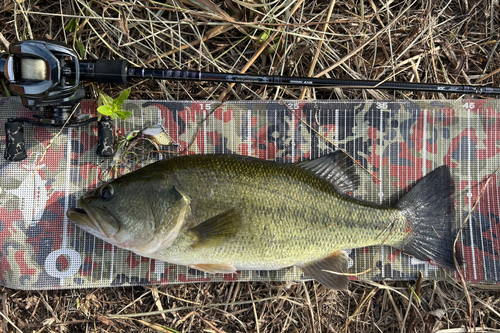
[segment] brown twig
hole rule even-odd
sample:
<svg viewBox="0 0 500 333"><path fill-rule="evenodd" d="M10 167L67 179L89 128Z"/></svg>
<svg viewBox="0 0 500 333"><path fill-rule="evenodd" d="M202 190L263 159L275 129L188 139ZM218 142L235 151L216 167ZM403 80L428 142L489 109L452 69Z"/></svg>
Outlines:
<svg viewBox="0 0 500 333"><path fill-rule="evenodd" d="M473 326L472 321L472 310L473 304L463 275L461 271L461 268L457 260L456 245L461 234L466 225L469 220L472 213L476 208L478 204L492 177L497 173L500 168L500 165L487 179L476 199L474 203L467 216L463 222L461 227L458 231L454 242L453 249L453 255L457 273L460 277L460 281L467 300L468 305L469 323L469 327L471 330Z"/></svg>
<svg viewBox="0 0 500 333"><path fill-rule="evenodd" d="M392 21L382 29L377 32L377 33L367 40L362 44L342 58L333 65L332 65L313 77L320 77L326 74L334 69L339 66L343 64L352 57L358 53L362 50L368 45L372 44L374 40L384 33L388 31L391 26L400 19L402 15L406 12L406 10L401 13Z"/></svg>
<svg viewBox="0 0 500 333"><path fill-rule="evenodd" d="M221 102L221 103L212 109L203 119L197 126L196 132L192 139L191 139L190 143L188 143L186 147L183 151L179 152L179 154L186 153L189 151L196 140L196 139L199 134L201 128L203 124L215 111L223 106L225 102Z"/></svg>
<svg viewBox="0 0 500 333"><path fill-rule="evenodd" d="M325 35L325 33L328 28L328 23L326 23L323 27L322 33L320 35L320 39L316 48L313 59L309 67L309 69L307 75L309 78L313 75L316 64L318 60L319 55L321 51L323 43L323 39ZM335 5L335 0L331 0L330 3L328 10L327 15L326 21L330 21L333 9ZM299 98L301 100L303 100L308 90L308 88L303 88L301 94Z"/></svg>
<svg viewBox="0 0 500 333"><path fill-rule="evenodd" d="M260 56L264 50L265 50L278 34L278 32L274 32L259 48L252 57L243 67L239 72L239 74L244 74L254 63ZM218 100L219 101L223 102L225 100L226 96L234 86L236 84L234 83L230 83L228 87L219 95Z"/></svg>

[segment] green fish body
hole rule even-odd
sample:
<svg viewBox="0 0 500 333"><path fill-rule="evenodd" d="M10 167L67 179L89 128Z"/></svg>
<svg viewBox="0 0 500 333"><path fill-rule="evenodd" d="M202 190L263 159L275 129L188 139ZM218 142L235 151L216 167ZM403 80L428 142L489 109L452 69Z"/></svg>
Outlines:
<svg viewBox="0 0 500 333"><path fill-rule="evenodd" d="M451 221L453 214L452 196L454 189L448 167L441 167L426 176L394 208L356 199L346 194L355 189L359 180L344 153L336 152L315 160L291 164L284 164L236 155L188 155L160 161L114 180L84 195L79 201L81 208L68 211L68 216L85 230L113 244L144 256L187 266L211 273L229 273L238 270L273 270L291 266L298 266L307 274L329 287L343 290L347 285L347 255L341 250L376 245L391 245L423 260L429 260L444 268L453 269L453 240L451 236Z"/></svg>

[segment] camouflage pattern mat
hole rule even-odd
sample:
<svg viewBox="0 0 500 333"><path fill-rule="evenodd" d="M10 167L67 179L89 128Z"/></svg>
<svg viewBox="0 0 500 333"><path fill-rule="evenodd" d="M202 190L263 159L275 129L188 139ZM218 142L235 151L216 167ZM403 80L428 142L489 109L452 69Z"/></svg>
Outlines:
<svg viewBox="0 0 500 333"><path fill-rule="evenodd" d="M133 117L125 121L115 121L115 131L121 136L154 124L162 125L177 145L156 146L141 135L123 147L122 154L106 159L96 157L97 125L64 129L58 136L59 129L25 125L25 136L28 158L21 162L0 161L0 284L9 288L30 289L74 288L215 281L264 281L309 279L299 269L291 268L278 271L239 271L234 274L213 275L159 261L141 257L105 243L82 231L67 219L65 213L68 208L76 206L76 199L88 189L96 187L101 181L140 167L157 159L169 157L169 152L242 154L288 163L321 156L333 150L335 146L342 147L380 180L359 169L362 182L354 196L381 203L394 203L419 179L438 166L445 164L450 166L457 190L455 195L457 206L455 233L464 226L458 240L458 247L464 258L464 276L467 282L492 284L500 282L499 198L498 177L495 173L500 161L500 104L495 100L415 101L247 101L227 102L127 101L123 108L133 112ZM349 249L351 279L414 279L420 271L425 279L448 279L459 277L387 247ZM18 98L0 99L1 136L5 139L4 124L10 117L31 117L32 113L24 108ZM83 101L81 112L95 114L95 101ZM0 149L5 151L5 142L3 138Z"/></svg>

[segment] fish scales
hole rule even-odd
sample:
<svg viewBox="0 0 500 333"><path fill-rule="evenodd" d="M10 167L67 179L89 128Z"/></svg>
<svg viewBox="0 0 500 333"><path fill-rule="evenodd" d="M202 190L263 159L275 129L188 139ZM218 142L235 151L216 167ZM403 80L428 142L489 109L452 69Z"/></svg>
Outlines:
<svg viewBox="0 0 500 333"><path fill-rule="evenodd" d="M326 286L335 289L347 288L348 254L340 250L390 244L421 260L426 260L446 269L454 269L452 223L454 212L453 196L454 187L449 168L445 166L437 168L421 180L394 206L384 206L355 198L345 193L355 190L359 179L345 154L338 151L314 160L287 164L236 155L188 155L160 161L125 175L86 193L78 202L81 207L68 210L67 216L84 230L113 244L144 256L187 266L210 273L232 273L239 269L264 270L277 269L294 265Z"/></svg>
<svg viewBox="0 0 500 333"><path fill-rule="evenodd" d="M303 263L323 257L339 249L346 249L380 244L397 245L404 239L401 235L406 234L406 220L397 210L390 207L379 207L335 192L331 184L305 169L258 160L250 164L244 159L229 157L222 162L200 154L197 158L165 160L157 164L158 171L171 170L180 186L180 191L191 199L192 213L196 221L204 221L213 216L236 207L241 210L243 215L242 228L230 244L225 244L223 252L220 248L205 248L186 251L192 241L188 234L158 255L169 261L189 262L203 255L203 259L206 263L219 262L231 262L239 269L256 269L256 262L261 270L265 262L265 269L275 269ZM395 225L383 233L391 221L395 221Z"/></svg>

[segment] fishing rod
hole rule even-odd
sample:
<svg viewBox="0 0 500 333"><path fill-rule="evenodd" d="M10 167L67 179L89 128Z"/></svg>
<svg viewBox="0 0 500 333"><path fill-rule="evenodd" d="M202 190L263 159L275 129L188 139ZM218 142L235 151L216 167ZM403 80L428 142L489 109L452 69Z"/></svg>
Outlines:
<svg viewBox="0 0 500 333"><path fill-rule="evenodd" d="M128 80L137 78L146 79L205 82L216 82L317 87L327 87L413 91L484 95L500 95L500 88L468 85L460 85L396 82L392 81L329 79L320 78L222 73L162 68L158 69L130 66L126 60L109 60L105 59L89 60L80 60L74 50L66 44L48 40L30 40L14 43L9 46L9 53L0 55L0 73L8 80L7 87L12 93L21 97L23 105L37 112L33 119L25 118L12 118L5 124L7 145L4 157L12 161L19 161L26 158L23 123L27 122L37 126L74 127L83 126L97 120L97 116L89 119L89 115L75 113L78 109L81 101L85 96L85 90L82 81L127 84ZM97 155L110 158L114 153L112 120L103 116L98 123L98 138Z"/></svg>

